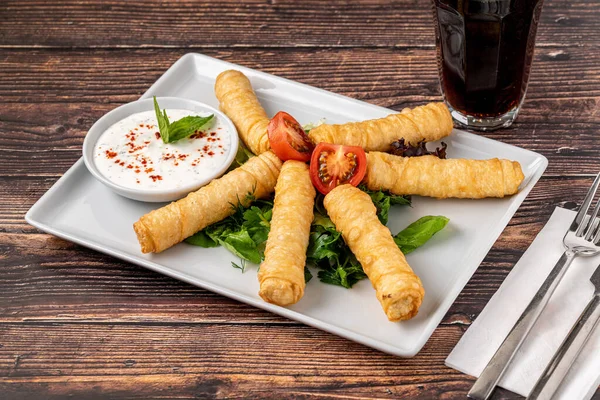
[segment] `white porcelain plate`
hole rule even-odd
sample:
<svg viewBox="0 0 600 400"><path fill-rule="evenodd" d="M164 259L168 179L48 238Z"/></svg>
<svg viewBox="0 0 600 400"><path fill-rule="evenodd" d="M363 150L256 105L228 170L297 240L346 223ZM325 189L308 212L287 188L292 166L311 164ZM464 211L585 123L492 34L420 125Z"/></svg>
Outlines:
<svg viewBox="0 0 600 400"><path fill-rule="evenodd" d="M240 261L223 248L205 249L182 243L160 254L142 255L132 227L134 221L159 205L139 202L119 196L93 178L79 159L26 214L27 222L42 230L68 240L246 303L304 323L391 354L407 357L413 356L421 349L547 166L547 159L536 153L456 129L446 140L449 157L482 159L497 157L521 162L526 178L518 195L502 199L468 200L441 200L413 197L413 207L393 206L388 225L394 234L423 215L444 215L450 218L449 225L424 246L407 256L408 261L423 282L426 294L418 316L409 321L394 324L388 321L368 280L361 281L351 290L320 283L316 277L308 284L303 299L293 307L283 308L263 302L259 297L255 265L247 268L245 274L231 267L231 261ZM183 97L203 102L218 108L213 88L216 76L224 70L234 68L248 75L261 102L270 116L281 110L291 113L303 124L324 118L331 124L382 117L392 112L387 109L198 54L187 54L175 63L141 98L147 98L153 95Z"/></svg>

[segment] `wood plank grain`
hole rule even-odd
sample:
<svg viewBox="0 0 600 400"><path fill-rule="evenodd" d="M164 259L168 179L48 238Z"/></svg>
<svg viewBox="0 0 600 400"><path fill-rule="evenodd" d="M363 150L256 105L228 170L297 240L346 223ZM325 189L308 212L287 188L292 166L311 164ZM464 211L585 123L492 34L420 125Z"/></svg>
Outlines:
<svg viewBox="0 0 600 400"><path fill-rule="evenodd" d="M440 99L436 58L434 49L415 49L400 51L389 49L324 49L224 50L210 49L202 53L224 60L390 108L398 109L415 103ZM121 103L135 100L186 51L166 49L156 50L121 50L75 51L41 50L12 50L0 59L0 94L5 102L70 102ZM553 100L566 102L567 109L557 108L553 110L560 115L571 115L582 107L575 102L600 98L600 64L600 54L581 47L575 47L558 54L553 50L541 48L536 52L527 98L532 101ZM588 105L582 118L591 111Z"/></svg>
<svg viewBox="0 0 600 400"><path fill-rule="evenodd" d="M217 47L223 48L340 47L394 47L398 48L431 47L435 44L431 2L419 0L326 2L314 0L300 2L284 1L237 1L233 0L202 3L190 0L166 4L150 1L83 1L71 0L62 2L5 0L0 5L0 16L4 17L0 29L0 47L36 47L41 46L73 48L174 47L205 49ZM573 44L598 47L595 35L598 31L595 0L586 0L577 2L554 1L545 3L538 35L538 44L544 46L571 48Z"/></svg>
<svg viewBox="0 0 600 400"><path fill-rule="evenodd" d="M25 211L78 157L85 132L97 118L116 105L137 99L174 61L190 49L397 110L439 99L430 2L414 0L338 2L232 1L205 3L188 0L167 3L146 0L118 1L65 0L60 2L3 0L0 6L0 206L0 394L9 399L112 398L375 398L462 399L474 380L443 365L443 360L487 302L557 205L574 206L571 200L582 198L600 164L598 153L600 121L600 54L596 38L600 28L595 0L545 2L528 98L515 127L485 135L544 153L551 162L547 173L530 195L417 358L399 359L95 252L37 231L22 220ZM521 397L500 389L494 399L515 399Z"/></svg>
<svg viewBox="0 0 600 400"><path fill-rule="evenodd" d="M304 396L321 393L326 398L352 396L363 398L400 398L423 399L440 398L446 392L466 392L473 379L440 364L439 358L450 351L463 332L459 327L451 326L438 329L423 356L411 359L400 359L304 326L282 327L258 324L245 326L211 325L168 326L52 323L8 324L0 324L0 335L3 345L0 349L0 392L10 395L34 390L39 395L90 394L106 397L125 394L126 398L183 397L203 394L212 398L229 398L247 395L251 397L280 398L288 393Z"/></svg>
<svg viewBox="0 0 600 400"><path fill-rule="evenodd" d="M119 104L136 99L181 53L167 51L127 51L97 52L91 57L86 52L24 51L12 52L0 65L9 74L0 74L0 97L7 101L0 112L0 176L9 172L13 175L62 173L79 158L81 144L86 131L96 119ZM540 152L550 160L548 175L568 174L573 175L597 173L599 165L595 150L598 146L600 123L600 80L594 78L600 75L600 63L584 56L582 49L575 49L582 64L539 60L521 115L513 127L483 135ZM323 53L323 57L302 52L262 52L259 64L248 56L218 52L214 55L309 84L397 110L431 101L440 101L433 51L415 50L396 56L392 50L362 50L356 51L341 50ZM314 68L307 72L301 65L305 56L312 57ZM20 64L28 67L18 70Z"/></svg>

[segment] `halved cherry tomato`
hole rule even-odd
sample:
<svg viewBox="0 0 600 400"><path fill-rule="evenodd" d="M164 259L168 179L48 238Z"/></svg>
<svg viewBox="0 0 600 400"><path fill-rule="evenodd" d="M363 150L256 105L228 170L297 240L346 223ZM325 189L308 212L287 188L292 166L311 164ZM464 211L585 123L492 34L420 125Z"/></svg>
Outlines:
<svg viewBox="0 0 600 400"><path fill-rule="evenodd" d="M288 113L280 111L272 118L268 125L268 136L271 148L282 161L290 160L309 161L313 150L314 146L298 122Z"/></svg>
<svg viewBox="0 0 600 400"><path fill-rule="evenodd" d="M362 180L366 171L367 162L365 153L362 147L354 146L347 146L324 143L319 143L314 150L312 154L310 166L310 174L313 184L322 194L326 194L339 185L348 183L356 187Z"/></svg>

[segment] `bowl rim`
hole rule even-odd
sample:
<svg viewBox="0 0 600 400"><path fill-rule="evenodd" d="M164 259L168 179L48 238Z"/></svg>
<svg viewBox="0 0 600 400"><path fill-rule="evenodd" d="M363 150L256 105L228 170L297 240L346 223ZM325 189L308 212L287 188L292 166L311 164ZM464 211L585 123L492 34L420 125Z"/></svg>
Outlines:
<svg viewBox="0 0 600 400"><path fill-rule="evenodd" d="M224 113L205 103L181 97L157 96L157 100L161 105L161 109L175 108L196 111L200 109L204 112L210 112L222 120L227 127L231 145L224 163L209 176L200 180L195 180L187 185L175 188L162 190L152 189L136 189L118 185L103 175L97 168L93 159L93 150L99 138L109 127L133 114L154 109L153 98L147 98L124 104L106 113L93 124L87 132L82 146L83 160L88 170L96 179L116 192L126 197L142 201L155 202L157 197L164 198L179 196L182 192L189 193L207 184L214 179L224 174L233 162L237 153L239 145L239 137L235 125ZM171 104L175 102L180 104L176 106L170 106L165 104Z"/></svg>

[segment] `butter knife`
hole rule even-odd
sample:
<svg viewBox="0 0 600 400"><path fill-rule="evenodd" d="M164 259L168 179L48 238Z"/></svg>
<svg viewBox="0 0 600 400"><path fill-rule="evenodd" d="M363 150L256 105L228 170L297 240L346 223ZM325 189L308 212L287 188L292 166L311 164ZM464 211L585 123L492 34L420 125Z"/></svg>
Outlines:
<svg viewBox="0 0 600 400"><path fill-rule="evenodd" d="M590 279L595 288L594 295L564 341L561 345L544 371L527 398L527 400L549 400L560 386L568 371L591 335L600 320L600 265L595 271Z"/></svg>

